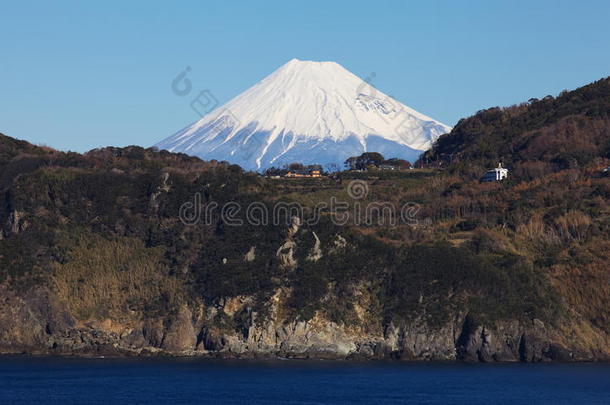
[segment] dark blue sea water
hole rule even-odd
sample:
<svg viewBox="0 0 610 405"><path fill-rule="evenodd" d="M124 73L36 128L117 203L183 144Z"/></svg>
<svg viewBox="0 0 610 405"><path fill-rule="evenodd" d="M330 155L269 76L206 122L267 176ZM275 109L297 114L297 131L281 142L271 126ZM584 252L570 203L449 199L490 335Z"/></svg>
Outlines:
<svg viewBox="0 0 610 405"><path fill-rule="evenodd" d="M256 361L181 359L95 359L0 357L0 404L21 403L103 404L122 403L147 404L180 404L203 403L226 404L358 404L425 403L484 404L547 403L610 404L610 364L419 364L390 362L284 361Z"/></svg>

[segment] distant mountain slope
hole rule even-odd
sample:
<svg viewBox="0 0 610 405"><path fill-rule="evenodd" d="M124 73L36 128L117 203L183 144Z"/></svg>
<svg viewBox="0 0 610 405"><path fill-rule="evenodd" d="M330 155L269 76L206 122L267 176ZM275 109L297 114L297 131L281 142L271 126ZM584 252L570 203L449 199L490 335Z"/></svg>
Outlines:
<svg viewBox="0 0 610 405"><path fill-rule="evenodd" d="M610 78L605 78L572 91L564 91L557 97L548 96L541 100L533 99L526 103L506 108L495 107L481 111L471 117L460 120L450 133L438 138L432 149L425 153L419 163L447 167L460 172L479 172L485 167L494 166L500 161L520 171L523 176L529 177L569 167L586 165L597 157L610 157Z"/></svg>
<svg viewBox="0 0 610 405"><path fill-rule="evenodd" d="M257 170L293 162L325 164L342 164L346 158L368 151L379 152L389 157L396 157L414 161L423 151L427 150L438 136L448 132L451 128L404 105L380 92L336 63L305 61L293 59L249 89L196 122L157 144L158 148L197 156L203 159L227 160L249 170Z"/></svg>

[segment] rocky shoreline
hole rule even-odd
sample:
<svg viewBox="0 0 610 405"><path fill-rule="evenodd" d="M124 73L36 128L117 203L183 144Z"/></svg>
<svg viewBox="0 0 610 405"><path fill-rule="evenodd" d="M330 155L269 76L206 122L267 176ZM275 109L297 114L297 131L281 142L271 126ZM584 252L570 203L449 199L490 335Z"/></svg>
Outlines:
<svg viewBox="0 0 610 405"><path fill-rule="evenodd" d="M456 316L455 321L435 330L418 323L398 325L391 324L380 330L365 331L361 328L351 328L331 322L317 315L309 321L283 320L278 318L279 303L273 310L268 320L259 323L251 310L244 326L240 331L224 329L213 322L219 311L228 316L248 306L249 298L227 302L223 308L192 308L184 304L177 313L162 317L135 322L125 325L109 319L82 323L76 320L65 305L44 289L35 289L21 296L2 285L0 292L3 302L0 308L0 354L52 355L89 357L176 356L231 359L302 359L501 362L586 361L608 361L610 356L602 350L597 350L594 344L575 341L570 346L556 327L548 326L535 318L529 325L516 321L499 322L492 328L479 324L469 316Z"/></svg>

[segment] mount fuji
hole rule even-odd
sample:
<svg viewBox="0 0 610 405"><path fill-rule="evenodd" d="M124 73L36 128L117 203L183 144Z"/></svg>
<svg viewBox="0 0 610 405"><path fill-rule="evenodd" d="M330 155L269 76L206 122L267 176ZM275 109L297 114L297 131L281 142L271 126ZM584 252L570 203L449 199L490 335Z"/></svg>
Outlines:
<svg viewBox="0 0 610 405"><path fill-rule="evenodd" d="M293 59L247 90L223 105L204 115L201 119L155 145L159 149L190 154L206 160L225 160L249 170L263 170L272 166L279 167L296 161L305 164L340 165L349 157L359 155L364 152L379 152L387 158L395 157L413 161L441 135L449 132L451 128L404 105L379 91L335 62L318 62Z"/></svg>

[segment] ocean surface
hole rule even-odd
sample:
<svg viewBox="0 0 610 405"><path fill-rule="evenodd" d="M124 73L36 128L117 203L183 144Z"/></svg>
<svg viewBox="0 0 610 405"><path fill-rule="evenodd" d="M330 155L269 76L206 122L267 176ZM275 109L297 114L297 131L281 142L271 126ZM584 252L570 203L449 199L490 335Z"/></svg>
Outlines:
<svg viewBox="0 0 610 405"><path fill-rule="evenodd" d="M225 404L387 404L398 403L485 404L545 403L552 404L610 404L610 364L471 364L325 361L260 361L181 359L84 359L70 358L0 357L0 404L56 403L69 404L107 404L120 403L143 404L183 404L202 403Z"/></svg>

